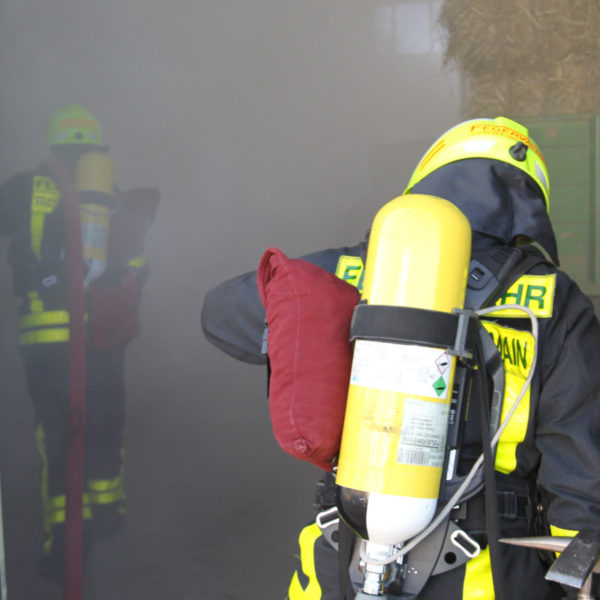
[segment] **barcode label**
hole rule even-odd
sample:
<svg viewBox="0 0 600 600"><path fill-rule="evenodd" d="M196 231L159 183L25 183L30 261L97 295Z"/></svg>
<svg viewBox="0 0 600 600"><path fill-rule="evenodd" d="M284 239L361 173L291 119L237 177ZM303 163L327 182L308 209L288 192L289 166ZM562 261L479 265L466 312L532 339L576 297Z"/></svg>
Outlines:
<svg viewBox="0 0 600 600"><path fill-rule="evenodd" d="M429 453L421 450L411 450L399 448L397 456L397 461L400 463L412 465L423 465L429 463Z"/></svg>
<svg viewBox="0 0 600 600"><path fill-rule="evenodd" d="M406 397L404 401L404 408L401 428L396 457L397 463L435 467L441 467L443 463L448 417L449 404Z"/></svg>

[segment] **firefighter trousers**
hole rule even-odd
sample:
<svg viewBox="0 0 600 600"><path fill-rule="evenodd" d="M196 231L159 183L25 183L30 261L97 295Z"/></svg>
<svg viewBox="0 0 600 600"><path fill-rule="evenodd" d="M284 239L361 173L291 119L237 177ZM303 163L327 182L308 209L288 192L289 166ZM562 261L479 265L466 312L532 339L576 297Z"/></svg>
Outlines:
<svg viewBox="0 0 600 600"><path fill-rule="evenodd" d="M84 529L84 551L90 547L92 540L111 537L119 530L123 520L125 496L123 486L123 434L125 415L125 394L124 371L125 345L102 350L88 347L86 354L86 406L84 490L83 507ZM29 391L33 404L36 423L36 441L42 465L41 489L45 538L42 555L50 566L49 570L62 574L62 562L64 558L64 532L66 513L67 467L69 442L68 428L69 418L69 351L67 342L24 346L22 352ZM42 573L49 576L53 573Z"/></svg>

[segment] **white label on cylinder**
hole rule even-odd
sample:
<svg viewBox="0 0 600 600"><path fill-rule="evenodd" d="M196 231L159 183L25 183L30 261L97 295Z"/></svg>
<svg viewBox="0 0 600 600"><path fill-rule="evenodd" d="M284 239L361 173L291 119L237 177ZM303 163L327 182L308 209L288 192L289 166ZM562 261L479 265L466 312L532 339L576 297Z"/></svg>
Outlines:
<svg viewBox="0 0 600 600"><path fill-rule="evenodd" d="M108 227L100 224L82 220L81 227L82 225L82 243L86 246L103 249L107 248L108 238Z"/></svg>
<svg viewBox="0 0 600 600"><path fill-rule="evenodd" d="M444 401L448 396L451 359L444 350L419 346L367 340L357 340L355 344L350 383L356 385L370 388L421 396L437 398Z"/></svg>
<svg viewBox="0 0 600 600"><path fill-rule="evenodd" d="M412 398L405 398L400 437L397 452L397 463L435 467L442 467L444 457L448 415L448 404Z"/></svg>

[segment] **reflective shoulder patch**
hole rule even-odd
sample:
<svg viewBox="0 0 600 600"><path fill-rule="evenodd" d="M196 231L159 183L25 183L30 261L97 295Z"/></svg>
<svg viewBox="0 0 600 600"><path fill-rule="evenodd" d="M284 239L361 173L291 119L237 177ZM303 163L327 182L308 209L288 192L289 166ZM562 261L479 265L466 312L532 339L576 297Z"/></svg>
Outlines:
<svg viewBox="0 0 600 600"><path fill-rule="evenodd" d="M362 288L364 276L364 269L362 260L359 256L341 255L338 260L335 275L348 283L355 286L361 292Z"/></svg>
<svg viewBox="0 0 600 600"><path fill-rule="evenodd" d="M532 310L535 316L539 318L550 318L553 314L553 308L556 280L556 274L553 273L545 275L524 275L515 282L496 303L497 307L508 304L516 304L525 306ZM511 309L490 313L490 316L518 318L528 318L527 314L523 311Z"/></svg>
<svg viewBox="0 0 600 600"><path fill-rule="evenodd" d="M524 384L532 366L535 342L533 335L529 332L502 326L490 321L482 320L482 324L491 336L499 351L505 370L505 386L502 406L501 421L504 422L521 392ZM525 440L527 433L531 404L530 388L527 388L519 404L499 439L496 455L495 469L503 473L511 473L517 468L517 449L519 444Z"/></svg>
<svg viewBox="0 0 600 600"><path fill-rule="evenodd" d="M51 178L45 176L35 175L33 178L33 187L31 201L30 232L32 253L41 261L41 249L46 215L52 213L58 204L60 199L61 195L54 182Z"/></svg>
<svg viewBox="0 0 600 600"><path fill-rule="evenodd" d="M32 208L32 212L38 212L49 213L53 212L59 201L61 196L59 191L56 187L54 182L50 177L36 175L33 179Z"/></svg>
<svg viewBox="0 0 600 600"><path fill-rule="evenodd" d="M527 376L531 367L535 342L533 335L529 332L506 327L490 321L482 320L482 324L491 336L498 349L506 370L512 371L517 375L521 376L524 380Z"/></svg>

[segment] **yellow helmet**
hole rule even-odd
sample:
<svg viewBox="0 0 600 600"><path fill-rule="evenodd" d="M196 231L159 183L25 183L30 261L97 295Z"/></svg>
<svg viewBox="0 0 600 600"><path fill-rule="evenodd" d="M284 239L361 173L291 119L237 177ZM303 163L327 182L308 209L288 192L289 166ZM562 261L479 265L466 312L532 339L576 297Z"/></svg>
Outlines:
<svg viewBox="0 0 600 600"><path fill-rule="evenodd" d="M523 171L537 183L544 197L547 212L549 212L549 201L550 185L548 172L544 157L536 143L529 135L526 127L506 117L497 117L493 119L483 118L466 121L451 128L434 142L421 159L410 179L405 193L410 191L414 186L428 175L439 168L456 161L472 158L487 158L507 163Z"/></svg>
<svg viewBox="0 0 600 600"><path fill-rule="evenodd" d="M98 121L95 117L79 104L70 104L57 110L52 117L48 125L46 133L46 142L48 146L71 145L83 145L102 146L102 133L100 125Z"/></svg>

